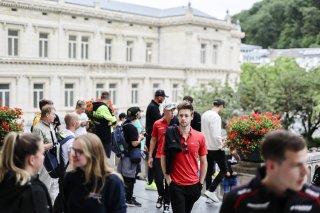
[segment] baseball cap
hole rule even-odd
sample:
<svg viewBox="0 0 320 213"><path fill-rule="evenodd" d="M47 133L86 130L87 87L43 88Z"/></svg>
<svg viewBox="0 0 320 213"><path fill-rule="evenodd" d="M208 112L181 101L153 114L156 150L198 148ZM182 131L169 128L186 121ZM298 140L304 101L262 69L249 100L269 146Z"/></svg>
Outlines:
<svg viewBox="0 0 320 213"><path fill-rule="evenodd" d="M159 89L159 91L158 89L155 93L155 96L170 97L166 95L164 90Z"/></svg>
<svg viewBox="0 0 320 213"><path fill-rule="evenodd" d="M126 114L124 113L120 113L119 115L119 119L126 118Z"/></svg>
<svg viewBox="0 0 320 213"><path fill-rule="evenodd" d="M172 103L166 103L165 105L164 103L163 109L166 110L171 110L176 108L176 104Z"/></svg>
<svg viewBox="0 0 320 213"><path fill-rule="evenodd" d="M222 99L216 99L213 101L213 105L217 105L218 106L223 105L225 108L225 101Z"/></svg>
<svg viewBox="0 0 320 213"><path fill-rule="evenodd" d="M127 111L127 118L128 120L132 120L136 119L136 117L138 113L138 112L142 112L142 110L138 107L130 107Z"/></svg>

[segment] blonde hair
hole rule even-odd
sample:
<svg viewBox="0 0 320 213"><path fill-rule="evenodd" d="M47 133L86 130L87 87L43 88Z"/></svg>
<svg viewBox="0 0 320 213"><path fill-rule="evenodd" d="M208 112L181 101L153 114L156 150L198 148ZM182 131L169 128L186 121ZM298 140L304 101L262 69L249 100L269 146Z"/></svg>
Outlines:
<svg viewBox="0 0 320 213"><path fill-rule="evenodd" d="M72 113L69 113L65 115L64 120L67 128L71 127L73 121L74 122L78 122L79 120L78 116L76 114Z"/></svg>
<svg viewBox="0 0 320 213"><path fill-rule="evenodd" d="M19 185L23 185L27 183L31 178L31 174L25 170L25 161L28 156L36 154L39 148L39 144L42 138L34 134L28 133L19 134L14 132L9 132L4 140L4 145L0 154L0 183L4 179L5 175L9 172L14 172L16 177L16 181Z"/></svg>
<svg viewBox="0 0 320 213"><path fill-rule="evenodd" d="M89 134L81 135L75 138L75 141L78 141L80 143L83 153L87 160L87 164L84 170L85 181L85 185L91 181L93 182L93 193L101 193L105 185L106 179L109 175L114 174L118 175L122 180L122 177L118 174L109 166L107 162L107 158L101 141L97 135L91 133L87 133Z"/></svg>

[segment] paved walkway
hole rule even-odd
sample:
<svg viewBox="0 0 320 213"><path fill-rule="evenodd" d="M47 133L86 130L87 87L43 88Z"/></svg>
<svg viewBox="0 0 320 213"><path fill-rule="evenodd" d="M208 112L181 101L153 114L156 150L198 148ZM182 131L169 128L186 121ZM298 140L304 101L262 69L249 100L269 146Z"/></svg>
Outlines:
<svg viewBox="0 0 320 213"><path fill-rule="evenodd" d="M162 209L160 210L155 207L157 198L158 196L156 191L145 190L145 186L146 182L144 181L138 180L136 184L135 183L134 193L134 197L135 195L137 201L142 203L142 207L128 207L127 212L130 213L162 213ZM217 213L219 212L221 203L219 204L209 204L205 203L206 199L203 195L200 198L195 204L193 208L192 213ZM169 212L172 212L171 208Z"/></svg>

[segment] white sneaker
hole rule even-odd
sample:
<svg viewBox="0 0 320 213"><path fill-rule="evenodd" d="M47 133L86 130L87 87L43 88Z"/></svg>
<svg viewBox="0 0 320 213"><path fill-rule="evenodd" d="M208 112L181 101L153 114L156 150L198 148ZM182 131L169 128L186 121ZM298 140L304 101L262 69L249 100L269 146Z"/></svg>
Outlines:
<svg viewBox="0 0 320 213"><path fill-rule="evenodd" d="M209 198L207 198L205 202L208 204L210 204L214 202Z"/></svg>
<svg viewBox="0 0 320 213"><path fill-rule="evenodd" d="M206 195L204 196L206 196L214 202L220 202L220 201L217 197L216 193L215 192L211 192L207 190L204 194Z"/></svg>

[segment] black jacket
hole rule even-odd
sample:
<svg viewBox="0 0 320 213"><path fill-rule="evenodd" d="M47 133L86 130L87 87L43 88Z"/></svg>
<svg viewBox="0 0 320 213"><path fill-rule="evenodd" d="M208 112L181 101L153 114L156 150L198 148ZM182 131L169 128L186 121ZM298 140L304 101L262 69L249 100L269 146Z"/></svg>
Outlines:
<svg viewBox="0 0 320 213"><path fill-rule="evenodd" d="M180 136L178 128L176 125L172 125L174 126L168 126L166 130L165 137L165 142L164 149L166 157L166 174L170 174L172 170L173 165L176 154L182 151L182 148Z"/></svg>
<svg viewBox="0 0 320 213"><path fill-rule="evenodd" d="M146 127L146 132L150 137L151 135L154 122L161 118L161 116L159 108L159 104L152 100L148 106L146 112L146 122L145 129Z"/></svg>
<svg viewBox="0 0 320 213"><path fill-rule="evenodd" d="M64 180L64 201L66 209L66 213L90 213L88 212L97 213L125 213L126 211L124 185L120 178L116 175L110 175L107 177L105 186L101 193L92 194L93 182L91 182L84 184L85 179L84 172L79 169L78 170L67 173Z"/></svg>
<svg viewBox="0 0 320 213"><path fill-rule="evenodd" d="M23 186L16 184L16 178L14 173L11 172L6 174L3 180L0 184L0 213L51 213L52 209L51 200L48 192L46 187L38 178L34 177Z"/></svg>
<svg viewBox="0 0 320 213"><path fill-rule="evenodd" d="M95 123L95 130L98 137L99 137L103 144L106 144L111 143L111 126L109 125L109 121L103 118L96 118L94 117L93 119ZM113 115L111 110L108 105L103 102L94 102L93 105L93 111L97 111L100 106L106 106L111 114Z"/></svg>
<svg viewBox="0 0 320 213"><path fill-rule="evenodd" d="M266 188L261 182L265 175L265 168L260 168L256 177L246 185L231 191L226 197L220 209L220 213L246 213L250 212L269 213L284 213L288 212L293 213L300 213L304 212L313 213L320 213L320 189L313 186L304 185L301 191L297 192L290 190L287 191L287 195L282 198L277 197L276 195L266 189Z"/></svg>
<svg viewBox="0 0 320 213"><path fill-rule="evenodd" d="M201 116L198 112L194 111L193 121L192 119L191 123L191 127L195 130L201 132Z"/></svg>

